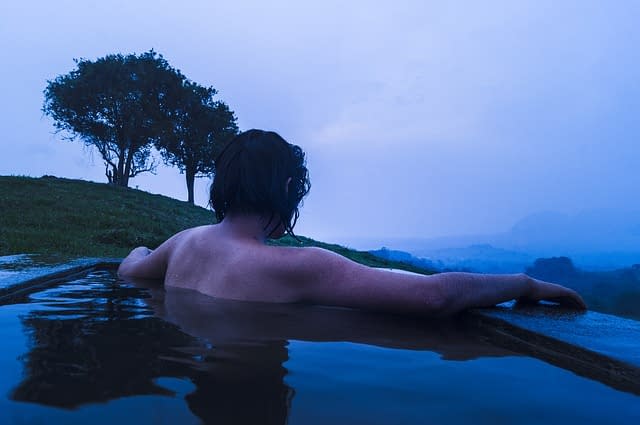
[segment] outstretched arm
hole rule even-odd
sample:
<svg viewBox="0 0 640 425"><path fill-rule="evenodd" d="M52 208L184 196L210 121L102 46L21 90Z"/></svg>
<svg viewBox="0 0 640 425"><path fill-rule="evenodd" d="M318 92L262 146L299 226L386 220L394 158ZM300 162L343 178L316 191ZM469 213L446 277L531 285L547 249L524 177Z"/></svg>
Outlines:
<svg viewBox="0 0 640 425"><path fill-rule="evenodd" d="M137 277L145 279L159 279L163 278L167 267L166 263L166 259L162 252L155 252L144 246L139 246L131 251L122 262L118 268L118 276L125 277Z"/></svg>
<svg viewBox="0 0 640 425"><path fill-rule="evenodd" d="M563 286L535 279L522 273L518 274L482 274L453 272L428 276L427 279L439 280L444 288L448 298L447 309L452 313L472 307L483 307L492 306L507 301L515 299L520 301L535 302L544 300L556 302L563 305L579 309L586 309L586 305L578 293Z"/></svg>
<svg viewBox="0 0 640 425"><path fill-rule="evenodd" d="M177 240L188 231L182 231L161 244L157 249L153 250L143 246L133 249L127 257L123 260L118 269L118 275L122 277L135 277L145 279L164 279L170 255L173 250Z"/></svg>
<svg viewBox="0 0 640 425"><path fill-rule="evenodd" d="M515 299L524 299L532 301L549 300L580 309L586 308L584 301L576 292L562 286L534 279L523 274L507 275L490 275L467 273L444 273L427 276L401 273L367 267L325 250L313 248L307 248L302 255L304 267L299 280L300 298L308 302L391 312L433 315L449 315L471 307L484 307Z"/></svg>
<svg viewBox="0 0 640 425"><path fill-rule="evenodd" d="M138 247L132 250L128 256L123 260L118 269L118 275L124 277L135 277L145 279L164 279L170 257L180 240L194 229L186 229L174 235L161 244L157 249L153 250L146 247Z"/></svg>
<svg viewBox="0 0 640 425"><path fill-rule="evenodd" d="M129 254L121 263L118 269L118 275L122 277L135 277L147 279L158 279L163 278L166 270L167 259L162 250L153 251L146 247L141 246L134 249Z"/></svg>

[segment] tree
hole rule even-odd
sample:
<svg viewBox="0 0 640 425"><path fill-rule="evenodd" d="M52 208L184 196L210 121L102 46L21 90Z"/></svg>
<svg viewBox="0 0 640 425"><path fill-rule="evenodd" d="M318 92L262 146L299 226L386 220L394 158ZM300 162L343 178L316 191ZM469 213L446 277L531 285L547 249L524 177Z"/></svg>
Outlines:
<svg viewBox="0 0 640 425"><path fill-rule="evenodd" d="M579 270L574 265L571 259L565 256L559 256L561 257L541 258L536 259L532 267L529 267L524 271L528 274L539 279L553 281L558 281L566 284L570 279L574 278L579 274Z"/></svg>
<svg viewBox="0 0 640 425"><path fill-rule="evenodd" d="M154 172L156 165L151 154L153 143L161 136L167 120L165 105L186 79L179 71L171 67L162 56L152 50L139 55L132 54L126 55L114 54L92 61L83 59L75 60L77 68L48 82L44 95L43 112L52 117L57 131L64 131L68 140L81 139L86 145L95 147L103 158L109 183L128 188L129 179L143 172Z"/></svg>
<svg viewBox="0 0 640 425"><path fill-rule="evenodd" d="M171 117L167 124L166 131L162 137L157 140L156 145L166 164L170 164L178 167L181 173L185 173L188 195L188 202L194 204L194 183L196 177L205 177L211 175L214 171L214 161L221 150L238 132L238 128L234 114L225 103L214 99L217 92L213 87L203 87L185 79L179 95L171 97L172 103L167 105L169 109L166 114Z"/></svg>

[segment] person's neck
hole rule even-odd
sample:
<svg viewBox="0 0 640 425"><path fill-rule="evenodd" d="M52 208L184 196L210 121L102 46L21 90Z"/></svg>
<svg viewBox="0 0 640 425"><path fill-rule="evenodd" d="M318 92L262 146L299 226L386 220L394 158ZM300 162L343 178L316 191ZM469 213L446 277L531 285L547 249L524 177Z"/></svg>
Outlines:
<svg viewBox="0 0 640 425"><path fill-rule="evenodd" d="M255 241L260 243L264 243L268 236L269 229L273 226L272 222L267 229L268 219L257 214L228 213L218 225L221 232L235 239L250 240Z"/></svg>

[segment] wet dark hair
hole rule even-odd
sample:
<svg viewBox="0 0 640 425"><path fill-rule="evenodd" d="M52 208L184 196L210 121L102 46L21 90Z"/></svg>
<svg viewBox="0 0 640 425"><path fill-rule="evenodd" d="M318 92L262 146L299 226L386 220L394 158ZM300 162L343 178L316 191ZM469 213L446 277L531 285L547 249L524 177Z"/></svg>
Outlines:
<svg viewBox="0 0 640 425"><path fill-rule="evenodd" d="M211 186L209 202L219 222L231 211L239 213L254 213L269 218L265 230L273 226L268 236L271 237L281 224L285 232L295 237L293 230L299 216L299 205L310 188L310 182L305 162L305 155L300 147L288 143L281 136L274 132L252 129L240 134L227 144L216 160L214 180ZM287 187L284 185L291 179Z"/></svg>

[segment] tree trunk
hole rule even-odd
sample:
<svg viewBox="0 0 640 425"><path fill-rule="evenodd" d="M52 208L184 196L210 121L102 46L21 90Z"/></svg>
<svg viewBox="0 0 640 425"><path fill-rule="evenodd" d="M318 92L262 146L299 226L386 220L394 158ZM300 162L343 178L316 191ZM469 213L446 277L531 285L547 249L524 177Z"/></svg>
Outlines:
<svg viewBox="0 0 640 425"><path fill-rule="evenodd" d="M108 180L108 184L111 185L113 184L113 176L110 169L109 168L109 164L106 164L105 167L105 174Z"/></svg>
<svg viewBox="0 0 640 425"><path fill-rule="evenodd" d="M119 186L123 186L124 176L125 151L125 149L122 149L119 154L118 157L118 161L117 168L116 172L113 177L113 181L114 185Z"/></svg>
<svg viewBox="0 0 640 425"><path fill-rule="evenodd" d="M106 171L105 173L107 178L110 185L117 185L117 169L114 165L106 163Z"/></svg>
<svg viewBox="0 0 640 425"><path fill-rule="evenodd" d="M128 187L128 183L131 173L131 169L134 153L130 147L127 151L126 162L123 174L123 178L121 182L120 181L120 186L124 187Z"/></svg>
<svg viewBox="0 0 640 425"><path fill-rule="evenodd" d="M195 171L192 167L187 167L185 170L186 181L187 185L188 195L188 201L190 204L194 204L194 187L195 175Z"/></svg>

